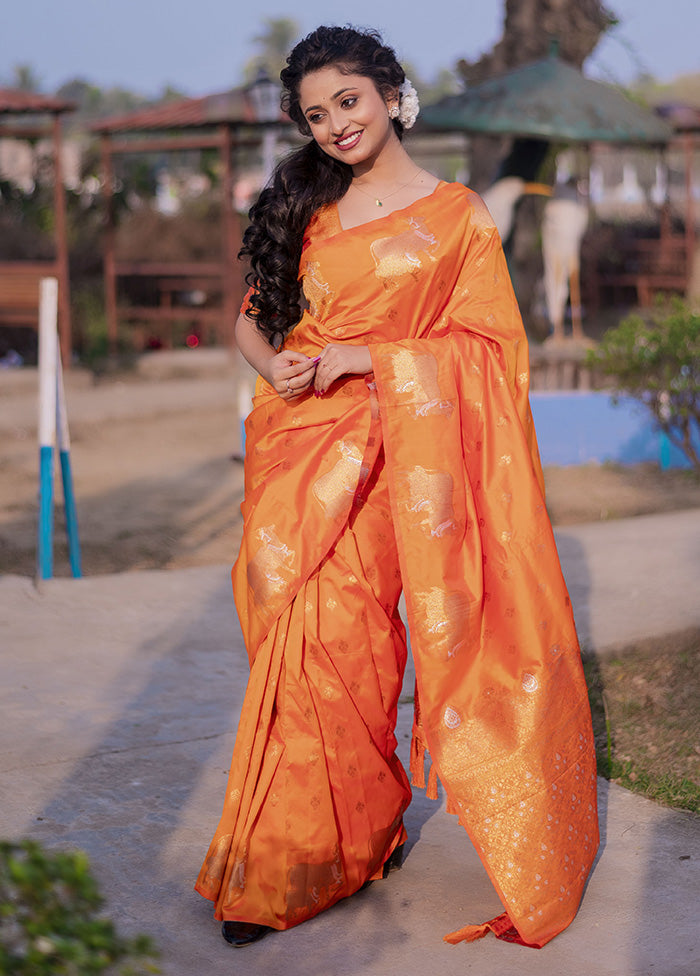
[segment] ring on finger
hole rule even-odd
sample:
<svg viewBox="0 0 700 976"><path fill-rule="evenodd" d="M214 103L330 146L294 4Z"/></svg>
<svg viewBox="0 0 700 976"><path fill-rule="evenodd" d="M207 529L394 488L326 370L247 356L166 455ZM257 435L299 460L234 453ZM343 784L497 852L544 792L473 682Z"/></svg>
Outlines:
<svg viewBox="0 0 700 976"><path fill-rule="evenodd" d="M289 377L286 381L286 388L289 393L293 392L290 384L290 380Z"/></svg>

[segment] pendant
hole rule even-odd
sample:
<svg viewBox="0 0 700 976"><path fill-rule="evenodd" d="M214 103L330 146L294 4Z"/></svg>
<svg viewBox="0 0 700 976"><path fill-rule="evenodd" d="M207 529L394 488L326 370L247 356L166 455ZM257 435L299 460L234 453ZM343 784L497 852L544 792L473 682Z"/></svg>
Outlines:
<svg viewBox="0 0 700 976"><path fill-rule="evenodd" d="M376 205L379 207L383 206L382 202L377 198L375 200Z"/></svg>

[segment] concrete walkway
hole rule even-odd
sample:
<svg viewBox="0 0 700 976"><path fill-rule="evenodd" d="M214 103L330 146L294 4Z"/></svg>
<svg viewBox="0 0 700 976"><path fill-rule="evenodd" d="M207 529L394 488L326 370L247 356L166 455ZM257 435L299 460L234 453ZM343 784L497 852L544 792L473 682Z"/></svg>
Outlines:
<svg viewBox="0 0 700 976"><path fill-rule="evenodd" d="M0 577L0 628L3 662L0 754L1 836L32 836L51 845L82 847L89 853L116 923L124 932L150 932L161 946L163 972L169 976L215 976L245 971L261 976L391 976L395 974L503 976L695 976L700 973L700 818L667 810L603 781L599 782L603 847L580 912L572 926L541 952L486 939L472 945L446 946L441 935L469 921L480 922L500 912L499 901L457 821L418 791L406 819L410 849L403 869L308 923L237 953L221 940L208 903L193 893L192 884L218 818L248 668L231 598L228 566L201 569L138 573L45 583L39 593L29 579ZM557 535L584 646L602 653L626 641L700 627L700 510L568 528ZM398 718L402 757L407 760L412 707L403 705Z"/></svg>

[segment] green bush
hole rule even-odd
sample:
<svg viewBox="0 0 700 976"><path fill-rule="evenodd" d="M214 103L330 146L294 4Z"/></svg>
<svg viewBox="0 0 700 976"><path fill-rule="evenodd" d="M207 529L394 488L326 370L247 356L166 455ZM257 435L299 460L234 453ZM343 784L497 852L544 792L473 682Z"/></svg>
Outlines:
<svg viewBox="0 0 700 976"><path fill-rule="evenodd" d="M81 852L47 852L36 842L27 840L20 843L0 842L0 973L9 976L93 976L109 972L134 975L161 972L152 962L155 952L149 937L143 936L126 940L117 934L111 921L100 914L103 901L85 855Z"/></svg>
<svg viewBox="0 0 700 976"><path fill-rule="evenodd" d="M677 298L669 305L660 305L645 318L633 314L605 334L598 348L588 354L587 365L599 375L610 379L616 394L626 394L640 401L651 413L657 426L666 433L670 441L682 450L696 471L700 472L700 455L698 451L700 440L700 315L692 311Z"/></svg>

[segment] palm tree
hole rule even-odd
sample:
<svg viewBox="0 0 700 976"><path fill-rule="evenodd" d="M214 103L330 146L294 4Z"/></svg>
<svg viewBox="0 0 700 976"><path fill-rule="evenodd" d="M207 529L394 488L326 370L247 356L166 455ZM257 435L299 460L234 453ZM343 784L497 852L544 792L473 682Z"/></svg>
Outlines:
<svg viewBox="0 0 700 976"><path fill-rule="evenodd" d="M10 86L11 88L25 92L38 92L41 88L41 82L37 74L32 66L25 63L14 65L12 80Z"/></svg>
<svg viewBox="0 0 700 976"><path fill-rule="evenodd" d="M262 70L271 78L277 78L285 63L287 54L299 36L299 26L292 18L264 18L262 31L252 39L252 43L260 48L260 53L248 61L244 68L245 79L251 82Z"/></svg>

